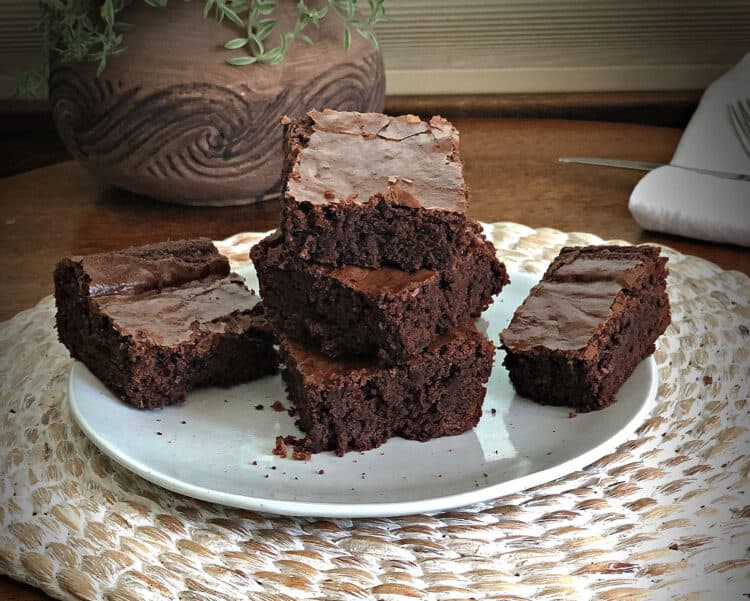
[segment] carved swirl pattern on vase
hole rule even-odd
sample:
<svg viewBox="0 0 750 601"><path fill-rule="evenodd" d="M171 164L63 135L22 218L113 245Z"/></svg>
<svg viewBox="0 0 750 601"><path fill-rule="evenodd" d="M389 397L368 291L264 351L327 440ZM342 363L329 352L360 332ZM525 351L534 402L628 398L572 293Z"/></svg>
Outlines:
<svg viewBox="0 0 750 601"><path fill-rule="evenodd" d="M89 169L105 181L138 192L162 198L173 192L201 199L257 196L278 187L283 160L280 118L284 115L298 116L312 108L333 108L345 110L381 111L384 97L384 71L381 55L373 53L358 61L335 64L310 80L295 82L295 87L279 88L268 94L260 94L241 82L231 88L207 82L181 83L157 89L124 86L121 82L89 76L74 66L63 65L53 69L50 79L50 96L55 123L68 150Z"/></svg>

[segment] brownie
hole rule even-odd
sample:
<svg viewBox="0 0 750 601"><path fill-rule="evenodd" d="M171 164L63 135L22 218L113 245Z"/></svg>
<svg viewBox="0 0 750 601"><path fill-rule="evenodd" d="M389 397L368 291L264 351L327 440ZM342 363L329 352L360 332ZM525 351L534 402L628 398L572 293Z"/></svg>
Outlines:
<svg viewBox="0 0 750 601"><path fill-rule="evenodd" d="M660 256L660 249L652 246L590 246L563 248L521 306L516 311L509 325L501 334L502 345L507 354L504 362L517 393L543 404L571 406L581 411L600 409L614 402L616 392L639 362L655 351L654 343L670 323L670 311L666 288L666 258Z"/></svg>
<svg viewBox="0 0 750 601"><path fill-rule="evenodd" d="M478 237L452 267L439 271L422 269L411 273L388 267L372 269L355 266L336 267L316 264L302 260L285 248L281 236L274 234L254 246L250 254L258 274L261 296L272 324L290 338L315 347L331 358L357 356L379 358L390 364L405 363L413 355L421 352L440 334L470 317L478 317L508 280L504 265L497 260L492 244Z"/></svg>
<svg viewBox="0 0 750 601"><path fill-rule="evenodd" d="M57 310L56 320L59 338L74 358L83 362L106 385L123 400L138 408L155 408L182 401L192 388L203 385L231 385L274 373L278 363L272 333L257 296L246 288L241 277L230 272L227 259L220 255L209 239L161 243L101 254L63 259L57 266L54 275Z"/></svg>
<svg viewBox="0 0 750 601"><path fill-rule="evenodd" d="M286 158L281 226L287 246L302 259L330 265L353 265L372 268L390 266L409 271L445 268L472 243L482 226L466 217L468 195L463 176L458 133L449 122L437 116L426 122L413 115L392 117L381 114L312 110L301 120L286 120Z"/></svg>
<svg viewBox="0 0 750 601"><path fill-rule="evenodd" d="M478 332L472 323L466 323L439 337L422 353L415 356L403 365L387 367L375 361L331 359L310 348L282 337L280 344L286 367L282 372L289 396L299 416L297 424L306 433L305 444L310 451L334 450L339 456L351 450L365 450L377 447L393 436L423 441L442 436L459 434L473 428L481 417L486 383L490 375L494 356L494 345Z"/></svg>

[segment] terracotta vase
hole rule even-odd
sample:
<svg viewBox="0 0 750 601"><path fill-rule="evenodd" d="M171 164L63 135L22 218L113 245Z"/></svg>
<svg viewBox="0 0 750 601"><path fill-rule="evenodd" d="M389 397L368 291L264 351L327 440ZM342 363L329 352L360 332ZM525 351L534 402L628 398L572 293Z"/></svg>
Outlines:
<svg viewBox="0 0 750 601"><path fill-rule="evenodd" d="M124 39L125 53L110 59L104 73L97 77L95 63L53 63L50 75L50 100L57 129L68 150L101 181L158 199L187 204L222 205L250 203L278 195L283 158L281 117L300 116L313 107L382 112L385 82L381 54L355 33L348 53L343 50L341 23L332 17L322 21L320 30L309 28L314 45L295 41L283 62L276 66L261 64L233 68L225 59L243 52L224 50L223 43L241 34L235 25L202 16L203 2L171 2L166 9L153 8L138 0L122 13L122 20L134 26ZM297 16L296 2L283 0L276 7L277 31L289 31Z"/></svg>

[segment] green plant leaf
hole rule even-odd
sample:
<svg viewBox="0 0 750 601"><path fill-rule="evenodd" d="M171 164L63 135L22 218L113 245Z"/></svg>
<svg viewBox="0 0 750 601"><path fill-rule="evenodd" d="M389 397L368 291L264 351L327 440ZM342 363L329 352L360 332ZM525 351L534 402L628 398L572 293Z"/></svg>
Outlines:
<svg viewBox="0 0 750 601"><path fill-rule="evenodd" d="M272 64L278 64L284 57L284 53L281 48L274 48L267 52L264 56L264 60Z"/></svg>
<svg viewBox="0 0 750 601"><path fill-rule="evenodd" d="M259 40L263 40L268 37L268 36L277 24L277 21L273 19L266 19L261 22L256 32L256 35Z"/></svg>
<svg viewBox="0 0 750 601"><path fill-rule="evenodd" d="M249 10L249 2L246 0L234 0L232 3L232 8L238 15Z"/></svg>
<svg viewBox="0 0 750 601"><path fill-rule="evenodd" d="M387 17L384 2L384 0L368 0L369 4L370 14L368 20L368 25L373 26L380 22L388 20Z"/></svg>
<svg viewBox="0 0 750 601"><path fill-rule="evenodd" d="M345 14L350 18L354 16L356 9L356 0L333 0L333 4L335 8Z"/></svg>
<svg viewBox="0 0 750 601"><path fill-rule="evenodd" d="M104 0L102 7L102 16L104 20L108 25L112 25L114 22L114 6L112 0Z"/></svg>
<svg viewBox="0 0 750 601"><path fill-rule="evenodd" d="M248 44L248 40L245 38L235 38L230 40L224 44L225 49L233 50L241 48Z"/></svg>
<svg viewBox="0 0 750 601"><path fill-rule="evenodd" d="M227 6L223 4L222 9L222 16L226 16L232 22L239 26L244 26L245 22L242 19L234 10Z"/></svg>
<svg viewBox="0 0 750 601"><path fill-rule="evenodd" d="M26 100L36 100L44 98L47 94L48 66L43 67L20 72L16 79L15 97Z"/></svg>
<svg viewBox="0 0 750 601"><path fill-rule="evenodd" d="M351 43L351 35L350 30L349 28L345 26L344 29L343 38L343 42L345 50L348 51L350 47Z"/></svg>
<svg viewBox="0 0 750 601"><path fill-rule="evenodd" d="M227 60L227 63L234 66L242 66L252 64L257 62L257 57L251 56L245 56L241 57L234 57Z"/></svg>
<svg viewBox="0 0 750 601"><path fill-rule="evenodd" d="M357 28L360 35L370 42L374 49L379 49L379 45L375 36L372 31L365 29L361 28Z"/></svg>
<svg viewBox="0 0 750 601"><path fill-rule="evenodd" d="M259 0L257 4L260 14L265 15L271 14L275 8L275 2Z"/></svg>

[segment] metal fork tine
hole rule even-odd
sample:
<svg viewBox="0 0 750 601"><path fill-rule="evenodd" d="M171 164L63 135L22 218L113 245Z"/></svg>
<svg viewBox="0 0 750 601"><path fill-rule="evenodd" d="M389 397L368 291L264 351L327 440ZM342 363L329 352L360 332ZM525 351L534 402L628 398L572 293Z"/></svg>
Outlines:
<svg viewBox="0 0 750 601"><path fill-rule="evenodd" d="M737 101L736 106L732 104L727 105L732 124L738 139L746 155L750 158L750 112L742 105L741 101Z"/></svg>
<svg viewBox="0 0 750 601"><path fill-rule="evenodd" d="M736 102L737 108L742 117L742 121L743 129L746 129L750 128L750 111L744 106L744 102L741 100Z"/></svg>
<svg viewBox="0 0 750 601"><path fill-rule="evenodd" d="M741 100L737 102L742 117L741 124L746 135L745 140L746 142L750 143L750 108L747 108Z"/></svg>
<svg viewBox="0 0 750 601"><path fill-rule="evenodd" d="M736 103L740 113L742 116L742 123L744 129L750 129L750 111L745 107L744 102L740 100Z"/></svg>

